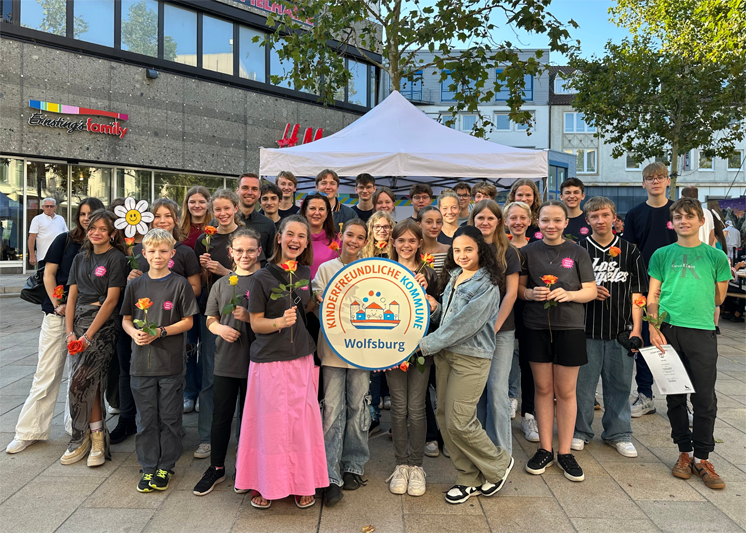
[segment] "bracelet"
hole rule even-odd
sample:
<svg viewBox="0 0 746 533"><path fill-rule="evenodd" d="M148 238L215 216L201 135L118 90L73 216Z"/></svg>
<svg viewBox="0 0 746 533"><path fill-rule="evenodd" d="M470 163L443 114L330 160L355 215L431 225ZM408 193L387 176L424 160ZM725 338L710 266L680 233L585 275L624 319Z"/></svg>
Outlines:
<svg viewBox="0 0 746 533"><path fill-rule="evenodd" d="M278 328L276 321L274 321L273 324L273 328L277 329L279 331L283 328L279 327Z"/></svg>
<svg viewBox="0 0 746 533"><path fill-rule="evenodd" d="M86 334L83 334L83 339L85 339L85 340L88 345L92 345L92 343L90 339L88 338Z"/></svg>
<svg viewBox="0 0 746 533"><path fill-rule="evenodd" d="M66 335L66 339L75 334L73 333L75 332L71 332Z"/></svg>
<svg viewBox="0 0 746 533"><path fill-rule="evenodd" d="M530 301L530 300L527 295L528 294L526 294L528 290L531 290L527 288L527 289L524 290L524 299L528 301Z"/></svg>

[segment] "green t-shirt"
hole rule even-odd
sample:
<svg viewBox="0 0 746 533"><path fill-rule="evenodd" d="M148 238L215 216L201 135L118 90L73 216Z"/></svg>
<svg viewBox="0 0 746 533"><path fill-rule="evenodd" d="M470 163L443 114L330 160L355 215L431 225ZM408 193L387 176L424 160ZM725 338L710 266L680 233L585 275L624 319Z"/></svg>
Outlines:
<svg viewBox="0 0 746 533"><path fill-rule="evenodd" d="M656 250L650 259L648 275L662 282L660 300L660 312L666 311L668 315L665 322L675 326L706 330L714 330L715 292L716 283L731 279L730 267L725 253L703 243L695 247L684 247L675 243Z"/></svg>

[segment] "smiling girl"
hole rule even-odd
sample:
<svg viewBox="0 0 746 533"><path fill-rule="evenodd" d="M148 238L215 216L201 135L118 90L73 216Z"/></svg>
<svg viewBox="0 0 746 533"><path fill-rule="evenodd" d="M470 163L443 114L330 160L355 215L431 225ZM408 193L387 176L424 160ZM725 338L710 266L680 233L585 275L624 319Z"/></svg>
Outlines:
<svg viewBox="0 0 746 533"><path fill-rule="evenodd" d="M212 214L210 206L211 197L209 191L201 185L197 185L190 188L185 196L182 208L183 218L180 225L181 234L185 236L182 242L187 246L194 248L198 238L203 232L206 225L212 218Z"/></svg>
<svg viewBox="0 0 746 533"><path fill-rule="evenodd" d="M313 261L313 250L310 244L310 226L304 217L293 215L282 220L272 256L267 266L254 274L250 290L249 307L250 322L257 339L251 344L247 391L238 450L236 489L253 489L251 504L255 508L268 509L272 501L294 495L296 505L302 509L315 504L315 489L329 486L321 416L317 396L318 374L312 358L316 345L305 326L305 313L315 306L310 288L310 265ZM276 300L271 298L272 290L305 279L305 285ZM298 268L291 276L288 269Z"/></svg>
<svg viewBox="0 0 746 533"><path fill-rule="evenodd" d="M570 451L577 411L576 398L576 384L579 367L587 363L584 308L583 304L596 298L597 292L594 273L588 251L563 238L563 234L568 222L566 205L557 201L551 201L541 207L539 214L539 226L544 239L532 243L521 250L527 264L520 278L519 297L527 302L524 311L524 323L527 331L521 340L521 350L526 352L534 376L536 416L540 441L539 449L526 465L527 472L538 475L544 473L547 467L554 463L552 436L556 405L557 432L559 445L557 463L571 481L583 481L585 475Z"/></svg>
<svg viewBox="0 0 746 533"><path fill-rule="evenodd" d="M326 341L323 334L319 334L317 346L321 364L324 395L323 426L329 481L324 497L325 506L333 506L343 498L341 490L355 490L366 484L360 476L364 473L364 467L370 456L368 445L368 428L370 424L370 412L366 398L368 391L370 374L368 370L357 368L345 362L335 354ZM312 283L313 290L317 295L317 302L322 303L322 294L333 277L346 265L358 259L367 239L367 226L362 220L356 218L345 223L342 229L342 242L340 255L320 266Z"/></svg>
<svg viewBox="0 0 746 533"><path fill-rule="evenodd" d="M370 257L388 257L391 243L391 235L395 223L390 214L384 211L376 211L369 219L367 223L368 233L369 237L362 251L361 256L365 258Z"/></svg>
<svg viewBox="0 0 746 533"><path fill-rule="evenodd" d="M72 437L66 451L60 460L62 464L72 464L82 459L90 451L88 466L98 466L104 464L106 458L110 458L107 428L103 421L104 409L102 389L108 367L115 349L118 330L116 314L121 292L126 284L127 262L123 252L124 248L120 233L113 227L117 217L110 211L98 210L91 215L86 238L71 267L68 283L69 287L66 316L67 342L76 341L82 343L83 351L69 356L70 370L69 402L72 425Z"/></svg>
<svg viewBox="0 0 746 533"><path fill-rule="evenodd" d="M438 242L451 246L453 240L453 236L458 227L458 218L460 210L459 203L459 199L456 193L452 191L443 191L438 198L438 206L443 218L443 224L441 233L438 237Z"/></svg>
<svg viewBox="0 0 746 533"><path fill-rule="evenodd" d="M445 244L440 243L437 239L441 233L443 224L443 217L439 209L435 206L428 206L421 208L418 214L417 221L422 230L423 236L422 254L432 254L434 261L434 268L436 273L440 274L450 246Z"/></svg>
<svg viewBox="0 0 746 533"><path fill-rule="evenodd" d="M529 179L519 179L514 182L508 195L508 203L517 202L522 202L529 206L531 213L531 222L525 233L529 238L529 242L536 240L540 240L542 236L537 225L538 219L538 214L542 204L541 197L537 186L535 182Z"/></svg>

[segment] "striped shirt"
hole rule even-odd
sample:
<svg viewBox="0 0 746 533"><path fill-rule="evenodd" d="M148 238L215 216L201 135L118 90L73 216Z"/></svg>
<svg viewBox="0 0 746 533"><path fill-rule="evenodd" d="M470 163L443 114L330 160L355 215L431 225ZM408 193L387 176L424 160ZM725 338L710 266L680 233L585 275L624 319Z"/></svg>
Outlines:
<svg viewBox="0 0 746 533"><path fill-rule="evenodd" d="M578 244L589 252L592 263L597 285L606 287L610 295L605 301L593 300L585 305L585 329L587 338L610 340L615 340L618 334L632 328L632 293L646 294L648 290L648 279L644 261L640 251L633 245L617 236L613 240L609 245L601 246L589 236ZM609 253L611 246L622 250L618 256L612 258Z"/></svg>

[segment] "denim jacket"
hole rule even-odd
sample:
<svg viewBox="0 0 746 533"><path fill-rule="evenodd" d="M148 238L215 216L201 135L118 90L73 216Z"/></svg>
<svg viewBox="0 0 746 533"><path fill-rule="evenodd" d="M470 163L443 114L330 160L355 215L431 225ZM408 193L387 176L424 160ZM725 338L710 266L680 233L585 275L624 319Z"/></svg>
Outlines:
<svg viewBox="0 0 746 533"><path fill-rule="evenodd" d="M453 300L449 303L452 289L463 269L458 267L450 272L450 280L443 294L443 302L431 312L431 322L440 323L439 329L421 339L419 347L423 355L430 355L446 349L455 353L479 358L492 359L495 347L495 338L494 327L499 310L500 296L499 287L491 283L488 272L481 268L473 277L458 286L453 295ZM446 314L442 317L442 311L447 308Z"/></svg>

